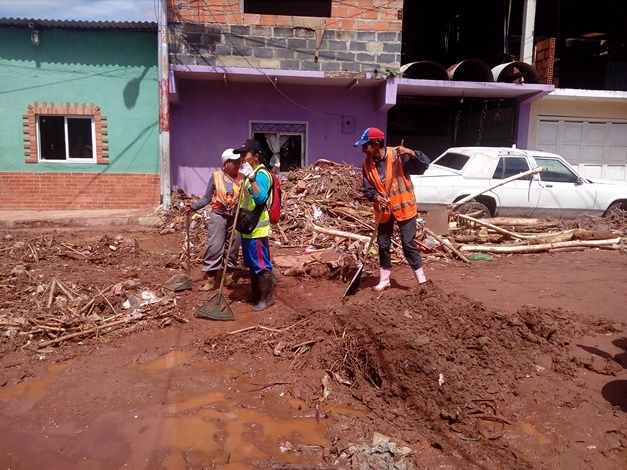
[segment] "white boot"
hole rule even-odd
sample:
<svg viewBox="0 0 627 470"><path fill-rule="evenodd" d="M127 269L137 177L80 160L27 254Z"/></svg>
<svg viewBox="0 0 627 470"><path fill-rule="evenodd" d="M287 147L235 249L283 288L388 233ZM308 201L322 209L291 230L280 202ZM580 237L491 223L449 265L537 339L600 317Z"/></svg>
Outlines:
<svg viewBox="0 0 627 470"><path fill-rule="evenodd" d="M382 291L387 288L391 286L390 281L391 269L380 268L380 278L379 282L374 288L374 290L378 291Z"/></svg>
<svg viewBox="0 0 627 470"><path fill-rule="evenodd" d="M417 280L419 284L423 284L426 283L427 280L422 267L416 270L415 271L415 275Z"/></svg>

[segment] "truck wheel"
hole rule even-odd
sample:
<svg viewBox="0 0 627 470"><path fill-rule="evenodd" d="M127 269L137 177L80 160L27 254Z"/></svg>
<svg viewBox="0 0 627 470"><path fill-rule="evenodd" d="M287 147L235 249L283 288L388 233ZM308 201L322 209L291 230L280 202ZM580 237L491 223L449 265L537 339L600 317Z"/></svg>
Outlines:
<svg viewBox="0 0 627 470"><path fill-rule="evenodd" d="M613 213L621 210L626 211L627 211L627 202L622 201L618 201L611 204L604 214L604 217L608 217L612 215Z"/></svg>
<svg viewBox="0 0 627 470"><path fill-rule="evenodd" d="M480 202L475 201L471 201L464 204L459 208L458 212L461 214L471 214L475 213L475 218L491 218L491 213L488 207ZM481 212L480 214L476 214L476 213Z"/></svg>

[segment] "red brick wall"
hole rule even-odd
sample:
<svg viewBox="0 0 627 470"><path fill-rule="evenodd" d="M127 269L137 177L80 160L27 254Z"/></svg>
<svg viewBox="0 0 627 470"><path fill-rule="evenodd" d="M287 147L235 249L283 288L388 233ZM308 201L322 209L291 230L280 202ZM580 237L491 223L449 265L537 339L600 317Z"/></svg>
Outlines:
<svg viewBox="0 0 627 470"><path fill-rule="evenodd" d="M536 43L535 66L541 83L550 84L555 84L557 87L557 81L554 75L555 52L556 46L556 38L549 38Z"/></svg>
<svg viewBox="0 0 627 470"><path fill-rule="evenodd" d="M93 173L44 173L22 172L0 172L0 210L18 209L27 210L64 209L117 209L154 207L160 204L160 189L159 174L115 174Z"/></svg>
<svg viewBox="0 0 627 470"><path fill-rule="evenodd" d="M234 24L293 27L293 17L281 15L269 15L245 14L241 12L240 0L168 0L168 7L169 21L197 23ZM402 16L403 0L384 1L380 0L352 0L348 3L344 0L332 0L331 18L324 18L326 28L361 31L402 31Z"/></svg>

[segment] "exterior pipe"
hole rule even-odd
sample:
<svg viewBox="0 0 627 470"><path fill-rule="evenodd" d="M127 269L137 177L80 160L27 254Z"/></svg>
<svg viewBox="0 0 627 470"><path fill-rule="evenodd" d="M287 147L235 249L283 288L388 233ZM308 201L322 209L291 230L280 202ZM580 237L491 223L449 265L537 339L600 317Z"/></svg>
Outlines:
<svg viewBox="0 0 627 470"><path fill-rule="evenodd" d="M168 50L167 7L167 0L160 0L159 3L160 8L158 26L158 58L159 90L159 140L160 162L160 182L161 204L164 209L169 209L171 202L170 144L169 103L169 73Z"/></svg>
<svg viewBox="0 0 627 470"><path fill-rule="evenodd" d="M536 0L525 0L524 3L523 16L522 33L520 51L520 61L524 62L528 64L533 64L534 31L534 27L536 10Z"/></svg>

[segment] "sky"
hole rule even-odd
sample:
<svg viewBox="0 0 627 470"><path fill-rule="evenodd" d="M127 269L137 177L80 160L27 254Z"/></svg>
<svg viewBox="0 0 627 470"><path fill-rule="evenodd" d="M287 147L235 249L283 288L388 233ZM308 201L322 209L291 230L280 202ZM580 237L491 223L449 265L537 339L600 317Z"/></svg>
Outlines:
<svg viewBox="0 0 627 470"><path fill-rule="evenodd" d="M160 0L0 0L0 17L47 19L103 20L134 21L156 21L155 6Z"/></svg>

